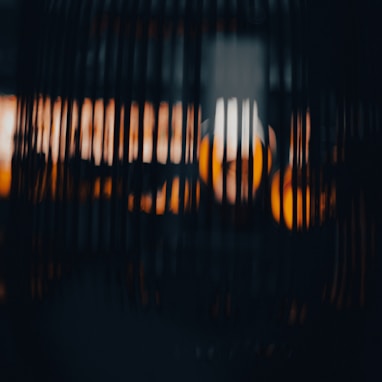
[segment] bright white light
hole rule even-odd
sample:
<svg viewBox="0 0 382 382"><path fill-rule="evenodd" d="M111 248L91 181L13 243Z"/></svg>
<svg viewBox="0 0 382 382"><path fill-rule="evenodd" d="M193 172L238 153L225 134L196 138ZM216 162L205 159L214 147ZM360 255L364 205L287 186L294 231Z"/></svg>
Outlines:
<svg viewBox="0 0 382 382"><path fill-rule="evenodd" d="M238 137L239 133L238 116L238 102L237 98L229 98L227 104L227 129L226 138L224 135L225 111L224 98L219 98L216 102L214 132L214 140L216 149L217 159L221 162L223 159L224 149L224 145L226 145L227 153L227 162L236 160L238 147ZM253 101L253 111L252 126L250 126L250 99L244 99L241 105L242 109L241 128L241 136L240 141L242 148L242 158L248 158L249 154L249 146L251 130L252 128L252 148L255 149L255 141L256 137L264 143L264 132L263 127L258 115L257 101Z"/></svg>
<svg viewBox="0 0 382 382"><path fill-rule="evenodd" d="M4 168L10 166L12 158L13 148L13 139L15 131L16 115L16 96L1 96L0 99L0 165Z"/></svg>

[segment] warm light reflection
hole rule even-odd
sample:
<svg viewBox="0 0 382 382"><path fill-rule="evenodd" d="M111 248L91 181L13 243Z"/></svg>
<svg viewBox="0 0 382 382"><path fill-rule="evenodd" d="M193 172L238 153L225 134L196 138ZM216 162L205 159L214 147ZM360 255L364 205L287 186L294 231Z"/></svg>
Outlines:
<svg viewBox="0 0 382 382"><path fill-rule="evenodd" d="M5 164L1 164L0 167L0 197L3 198L8 197L10 192L11 184L11 170L10 165L8 166L3 165Z"/></svg>
<svg viewBox="0 0 382 382"><path fill-rule="evenodd" d="M273 157L275 157L277 154L277 142L276 135L274 130L270 125L268 128L269 147L269 148ZM268 171L270 171L271 165L271 163L269 163L268 166Z"/></svg>
<svg viewBox="0 0 382 382"><path fill-rule="evenodd" d="M13 150L13 138L15 130L16 116L16 108L17 100L15 96L0 96L0 198L4 198L9 196L11 184L11 166Z"/></svg>
<svg viewBox="0 0 382 382"><path fill-rule="evenodd" d="M187 108L186 125L185 133L183 130L183 106L181 102L175 103L170 110L170 106L167 102L163 102L159 105L158 112L156 158L158 162L164 164L168 162L179 164L182 158L182 146L183 134L186 134L185 139L186 145L184 154L186 163L193 162L194 117L194 106L189 104ZM144 120L143 157L143 162L148 163L152 162L153 152L153 142L155 134L155 110L151 103L146 102L144 112L145 119ZM134 150L134 159L137 159L138 147L138 125L134 124L134 129L130 141ZM197 142L199 138L200 108L197 124ZM133 112L138 115L138 108ZM170 112L171 110L171 124L170 121Z"/></svg>
<svg viewBox="0 0 382 382"><path fill-rule="evenodd" d="M112 193L112 178L109 176L102 179L102 190L101 187L101 178L99 177L96 178L93 187L93 197L96 199L100 198L100 197L108 199L111 197ZM87 195L85 192L83 200L85 200ZM86 182L83 183L85 183L82 187L86 187Z"/></svg>
<svg viewBox="0 0 382 382"><path fill-rule="evenodd" d="M293 210L294 205L293 200L292 173L292 167L288 166L284 173L283 190L283 217L285 225L288 229L292 229L294 221ZM278 170L273 177L271 188L271 203L272 213L276 221L280 223L280 170ZM296 209L297 219L296 223L298 229L303 226L303 212L304 208L303 199L303 187L299 185L297 186L296 195L297 206ZM306 226L309 227L310 223L310 190L309 186L306 186L305 193L305 205L306 213L305 218Z"/></svg>
<svg viewBox="0 0 382 382"><path fill-rule="evenodd" d="M262 125L258 115L257 104L255 101L252 106L253 114L252 122L250 117L251 107L249 99L244 100L240 106L236 98L229 99L226 107L223 99L219 98L216 103L214 130L212 148L210 148L210 139L208 135L203 138L200 146L199 169L200 177L207 185L211 176L215 197L220 203L223 199L223 182L225 179L226 185L226 192L227 200L230 204L234 204L236 200L236 171L238 147L241 147L241 183L240 196L242 201L248 200L248 190L252 189L253 196L260 185L263 169L264 134ZM251 149L253 154L252 187L249 187L249 160ZM272 154L269 147L267 151L268 159L268 173L272 165ZM226 156L227 171L225 175L227 177L223 180L223 160L225 154ZM241 107L241 135L239 139L239 117L238 108ZM213 173L209 174L210 165ZM226 123L226 137L224 127ZM250 138L252 134L252 143Z"/></svg>
<svg viewBox="0 0 382 382"><path fill-rule="evenodd" d="M33 110L36 132L35 147L38 153L44 153L47 160L50 151L52 162L52 170L48 177L44 176L43 188L45 193L49 185L53 199L57 197L57 183L63 175L61 163L66 159L72 158L77 154L84 160L93 160L96 167L103 163L111 167L117 161L122 162L125 156L130 163L140 160L144 163L151 163L156 153L156 161L162 164L171 163L179 164L184 159L185 163L193 162L195 153L197 158L200 132L201 107L196 113L193 105L184 106L181 102L177 102L170 106L168 102L161 102L156 111L153 103L147 101L141 106L135 100L129 105L122 104L118 107L114 99L98 99L93 101L86 97L80 105L76 100L70 101L59 97L53 100L48 97L39 96L34 101ZM83 201L89 194L96 198L102 197L109 198L112 193L112 182L110 177L103 179L101 188L101 179L97 177L93 185L88 181L80 180L79 198ZM1 184L3 188L10 182L10 173L0 173L0 180L4 179ZM7 155L12 156L7 145ZM143 131L141 143L139 131ZM70 190L70 178L67 183ZM129 140L124 136L128 133ZM139 108L143 107L142 114ZM156 148L153 147L156 139ZM195 114L197 119L195 124Z"/></svg>
<svg viewBox="0 0 382 382"><path fill-rule="evenodd" d="M179 214L181 205L180 203L181 198L183 201L184 212L189 212L194 204L197 208L199 206L200 196L200 183L196 182L196 194L195 196L196 200L192 200L191 196L191 185L188 179L184 179L184 188L181 195L180 181L180 177L175 177L172 181L164 182L163 186L155 192L154 197L151 192L143 193L140 197L140 210L146 213L154 213L157 215L162 215L167 211L173 214ZM128 207L129 211L134 211L134 201L137 196L131 193L128 198ZM169 200L167 198L167 187L171 187ZM156 198L156 207L155 212L153 211L154 205L154 198Z"/></svg>
<svg viewBox="0 0 382 382"><path fill-rule="evenodd" d="M156 195L156 209L155 214L159 215L163 215L165 211L166 205L166 182L165 182L162 187L161 189L157 190ZM141 210L147 213L151 213L153 210L153 196L150 192L149 194L145 194L141 195L141 202L140 204ZM132 207L134 206L129 206Z"/></svg>
<svg viewBox="0 0 382 382"><path fill-rule="evenodd" d="M289 164L293 165L294 157L295 150L297 154L296 162L298 167L302 167L303 163L307 164L309 161L309 145L311 132L311 128L310 113L308 109L305 118L305 138L303 132L303 123L301 113L298 113L297 117L296 126L296 149L294 146L294 119L295 117L292 113L291 122L290 136L289 159ZM305 154L305 162L304 162L303 157Z"/></svg>
<svg viewBox="0 0 382 382"><path fill-rule="evenodd" d="M53 164L65 159L65 151L71 157L75 154L77 141L76 136L80 134L79 152L82 159L89 160L93 157L96 165L100 165L102 160L109 165L113 165L114 149L114 133L118 134L116 151L118 160L123 160L124 144L124 130L129 131L128 160L132 162L138 159L139 146L140 112L138 103L133 101L130 106L129 121L125 121L126 111L126 105L121 105L118 111L114 99L105 100L99 99L92 101L86 97L80 107L76 101L63 100L59 97L53 101L52 131L50 133L50 98L39 97L34 103L34 112L37 116L37 150L47 154L51 143ZM183 104L178 102L170 106L167 102L161 102L156 113L153 103L146 101L143 106L143 121L142 162L147 163L153 162L153 152L156 152L157 161L164 164L168 162L180 163L183 153L186 163L193 161L194 143L194 106L189 104L186 108L186 118L183 118ZM198 142L200 133L199 129L201 114L200 107L196 127L197 132L196 142ZM183 134L185 134L186 147L184 153L182 146ZM157 143L155 151L153 145L157 127ZM115 127L116 113L118 113L119 126ZM185 120L186 125L183 129L183 120ZM69 119L66 115L72 115ZM65 147L68 141L69 147Z"/></svg>
<svg viewBox="0 0 382 382"><path fill-rule="evenodd" d="M301 229L304 225L304 209L305 211L305 224L308 229L310 222L310 199L311 197L309 183L309 169L307 168L305 185L303 184L302 169L303 163L307 165L309 160L309 146L311 126L310 125L310 115L308 110L305 117L305 142L303 139L303 127L301 113L297 117L296 130L297 134L296 138L297 148L294 147L294 121L292 115L291 124L290 144L289 157L289 163L284 171L284 175L282 191L282 195L280 197L280 170L277 170L273 176L271 187L271 208L274 219L280 224L281 197L283 203L283 207L281 219L287 228L291 230L295 222L297 229ZM298 153L295 161L297 177L296 182L295 198L294 200L293 179L294 152ZM305 154L305 162L303 159ZM297 205L294 205L295 201Z"/></svg>

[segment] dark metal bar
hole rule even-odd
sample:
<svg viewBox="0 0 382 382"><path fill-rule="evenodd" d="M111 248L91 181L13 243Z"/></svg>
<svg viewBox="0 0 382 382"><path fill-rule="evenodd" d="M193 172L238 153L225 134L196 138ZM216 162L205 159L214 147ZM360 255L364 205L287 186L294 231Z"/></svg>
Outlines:
<svg viewBox="0 0 382 382"><path fill-rule="evenodd" d="M213 117L211 116L209 123L210 123L208 136L209 136L208 164L208 178L206 204L207 205L205 218L207 232L209 232L212 226L212 218L213 212L212 208L214 203L214 196L213 171L214 171L212 163L214 142L214 134L215 112L216 103L214 102L209 111L211 113L213 113ZM208 3L209 4L205 3L207 8L208 28L207 34L211 41L216 40L217 30L216 32L217 18L217 0L215 0ZM223 170L224 172L224 162L224 157L223 160ZM223 182L225 177L223 172ZM223 185L223 195L224 193L224 183ZM224 195L223 198L224 201Z"/></svg>
<svg viewBox="0 0 382 382"><path fill-rule="evenodd" d="M121 90L124 110L123 119L123 159L122 166L123 170L122 189L122 199L125 204L122 210L121 238L125 237L127 232L128 212L127 206L129 193L128 182L131 177L131 169L129 163L129 152L132 148L130 140L130 134L131 128L130 124L132 100L132 85L134 69L134 56L136 40L135 38L136 34L137 13L138 1L131 1L126 10L126 17L129 17L129 21L126 26L126 33L128 37L125 42L123 48L126 53L123 69L123 77L126 78L124 87ZM124 250L127 250L127 239L123 244Z"/></svg>
<svg viewBox="0 0 382 382"><path fill-rule="evenodd" d="M65 94L67 104L66 117L66 129L64 157L63 192L63 235L65 242L63 247L71 252L67 259L66 264L70 273L76 259L77 253L73 247L73 230L77 231L78 227L77 223L71 224L73 217L73 202L75 198L72 181L72 172L70 167L72 139L72 132L74 131L73 120L75 111L74 110L73 102L75 96L74 92L75 88L75 63L78 40L77 28L72 28L67 32L68 36L65 47L65 52L68 58L65 62L66 66L63 73L63 94ZM68 25L73 20L75 25L80 25L80 7L69 6L68 13Z"/></svg>
<svg viewBox="0 0 382 382"><path fill-rule="evenodd" d="M307 123L308 113L310 113L309 97L308 68L309 63L307 57L307 46L308 46L306 37L307 35L307 13L306 6L307 8L306 0L302 0L301 5L301 27L300 29L301 41L302 69L301 67L302 83L302 99L301 103L302 111L302 125L301 127L302 131L301 135L302 145L302 198L302 229L306 230L311 223L312 225L311 212L311 206L308 207L307 202L307 192L309 192L310 206L312 202L311 194L312 188L311 178L312 180L312 172L310 162L308 164L308 154L310 150L310 144L307 132ZM307 212L309 215L309 221L307 221ZM309 145L307 149L307 144Z"/></svg>
<svg viewBox="0 0 382 382"><path fill-rule="evenodd" d="M279 221L281 226L284 221L284 200L283 196L284 190L284 172L286 154L285 147L285 142L288 142L288 136L285 132L285 126L288 126L289 119L285 117L286 110L285 99L286 95L285 82L285 75L286 37L285 31L286 27L284 17L283 0L277 0L277 17L278 21L277 40L277 62L279 81L279 95L278 99L279 113L278 123L279 127L279 145L278 143L279 150L280 172L279 196L280 200L280 212Z"/></svg>
<svg viewBox="0 0 382 382"><path fill-rule="evenodd" d="M116 15L117 30L116 61L116 72L114 76L115 95L114 114L113 152L112 169L112 199L111 206L112 214L110 232L110 241L112 250L121 254L124 247L122 241L124 236L119 229L122 225L123 212L117 208L126 209L126 202L127 198L123 198L121 190L123 174L124 173L123 158L119 158L120 152L122 123L124 124L122 112L125 108L123 97L124 92L123 87L123 79L124 73L123 66L125 61L126 51L125 47L126 31L126 25L123 20L127 20L128 2L123 2L119 6ZM120 200L122 197L122 204Z"/></svg>
<svg viewBox="0 0 382 382"><path fill-rule="evenodd" d="M298 212L297 203L297 192L299 173L298 168L300 164L298 159L299 155L299 121L302 117L299 107L299 93L300 89L299 76L300 72L299 59L299 48L298 29L299 21L297 13L297 5L290 3L292 38L291 54L292 58L291 64L292 68L292 127L291 125L292 133L293 160L292 165L292 230L297 231L297 217Z"/></svg>
<svg viewBox="0 0 382 382"><path fill-rule="evenodd" d="M74 221L72 234L73 236L73 245L78 251L84 238L80 237L86 232L80 225L82 218L84 206L84 201L81 196L84 186L84 180L90 183L88 175L84 173L84 168L88 169L88 165L85 167L85 163L81 156L86 154L81 152L82 121L84 102L87 91L86 87L87 71L86 62L90 36L89 36L91 25L92 1L84 1L79 10L79 17L77 30L78 40L75 50L76 59L75 66L74 97L77 103L77 114L78 124L74 133L74 154L72 159L73 189L73 221Z"/></svg>
<svg viewBox="0 0 382 382"><path fill-rule="evenodd" d="M201 127L199 123L200 113L202 113L201 106L201 76L202 54L202 42L203 34L202 36L203 4L203 0L198 0L196 6L196 11L194 23L195 27L195 52L194 75L193 109L193 130L192 153L192 163L198 163L197 159L197 155L199 148L199 138L201 135ZM193 202L191 207L191 211L194 227L197 221L196 216L198 208L198 202L199 196L198 187L198 178L193 171L191 179L191 199Z"/></svg>
<svg viewBox="0 0 382 382"><path fill-rule="evenodd" d="M133 267L135 274L135 278L134 283L141 299L143 298L143 292L140 286L140 271L142 264L142 220L139 212L141 199L143 191L143 169L144 129L144 124L145 102L147 94L147 78L146 78L148 59L148 42L149 34L148 34L151 12L151 0L143 1L138 12L139 17L138 22L138 26L142 28L142 34L140 40L137 74L140 86L137 90L137 98L139 110L138 113L138 151L136 173L137 177L136 182L134 205L133 228L133 237L138 238L134 244L133 261Z"/></svg>
<svg viewBox="0 0 382 382"><path fill-rule="evenodd" d="M90 161L93 169L95 165L94 147L95 125L95 109L99 91L98 90L98 78L100 70L100 57L102 32L103 24L102 26L103 18L103 11L105 7L105 0L100 0L96 3L94 15L95 28L94 32L95 38L95 47L92 65L93 75L90 92L91 92L92 106L91 137ZM89 209L88 210L88 248L95 249L93 243L97 242L97 240L94 236L96 230L95 223L99 216L97 216L97 209L98 205L93 199L93 194L95 191L95 177L91 177L91 189L88 202ZM99 197L101 198L102 189L101 188Z"/></svg>
<svg viewBox="0 0 382 382"><path fill-rule="evenodd" d="M106 174L105 173L108 166L107 159L105 159L106 150L107 116L108 106L114 90L111 87L111 72L110 68L113 63L114 49L114 29L116 13L116 0L114 0L109 4L106 3L104 17L108 19L104 20L107 24L106 29L106 35L104 39L105 47L104 66L104 70L102 74L103 105L102 128L101 159L100 167L101 171L100 176L99 218L98 223L98 243L99 249L109 248L107 241L110 236L106 231L109 225L104 223L114 216L108 216L106 206L108 204L105 199L104 191L106 182Z"/></svg>

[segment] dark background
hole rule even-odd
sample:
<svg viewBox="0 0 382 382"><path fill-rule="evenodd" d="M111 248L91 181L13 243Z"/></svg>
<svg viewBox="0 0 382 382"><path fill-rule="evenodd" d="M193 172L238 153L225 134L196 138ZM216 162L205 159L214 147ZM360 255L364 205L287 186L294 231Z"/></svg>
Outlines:
<svg viewBox="0 0 382 382"><path fill-rule="evenodd" d="M268 330L258 326L254 332L242 330L222 331L213 326L198 327L191 319L186 319L179 313L164 313L160 316L125 307L120 302L120 290L117 284L105 282L99 277L101 265L93 264L84 266L76 277L67 279L42 303L27 305L17 303L0 305L0 381L22 380L79 381L87 380L100 381L180 380L187 381L264 381L289 380L338 381L343 380L382 381L381 363L382 359L381 246L377 250L376 284L374 297L364 310L345 314L326 306L297 335L299 347L279 347L279 355L270 359L263 355L255 334ZM310 39L307 43L311 64L309 69L312 87L332 86L339 92L358 92L361 98L380 101L382 80L381 27L382 5L380 1L310 1ZM15 93L17 79L18 29L20 25L17 1L0 0L0 93ZM376 155L368 176L380 177L380 155ZM375 201L377 208L380 204L379 195ZM2 222L7 218L3 211ZM33 19L28 27L33 28Z"/></svg>

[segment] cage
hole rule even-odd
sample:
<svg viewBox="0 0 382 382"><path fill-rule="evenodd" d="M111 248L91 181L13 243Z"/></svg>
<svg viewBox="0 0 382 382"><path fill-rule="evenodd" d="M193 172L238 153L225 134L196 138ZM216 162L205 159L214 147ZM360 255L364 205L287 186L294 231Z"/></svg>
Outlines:
<svg viewBox="0 0 382 382"><path fill-rule="evenodd" d="M206 1L39 0L21 2L16 91L1 98L0 197L6 211L1 239L0 301L9 309L22 375L24 371L46 380L154 380L275 380L285 376L318 380L354 375L361 379L372 373L376 349L366 350L372 341L382 341L378 321L380 314L380 202L377 180L381 132L380 123L381 84L377 11L376 3L352 1L348 7L327 1L247 0Z"/></svg>

